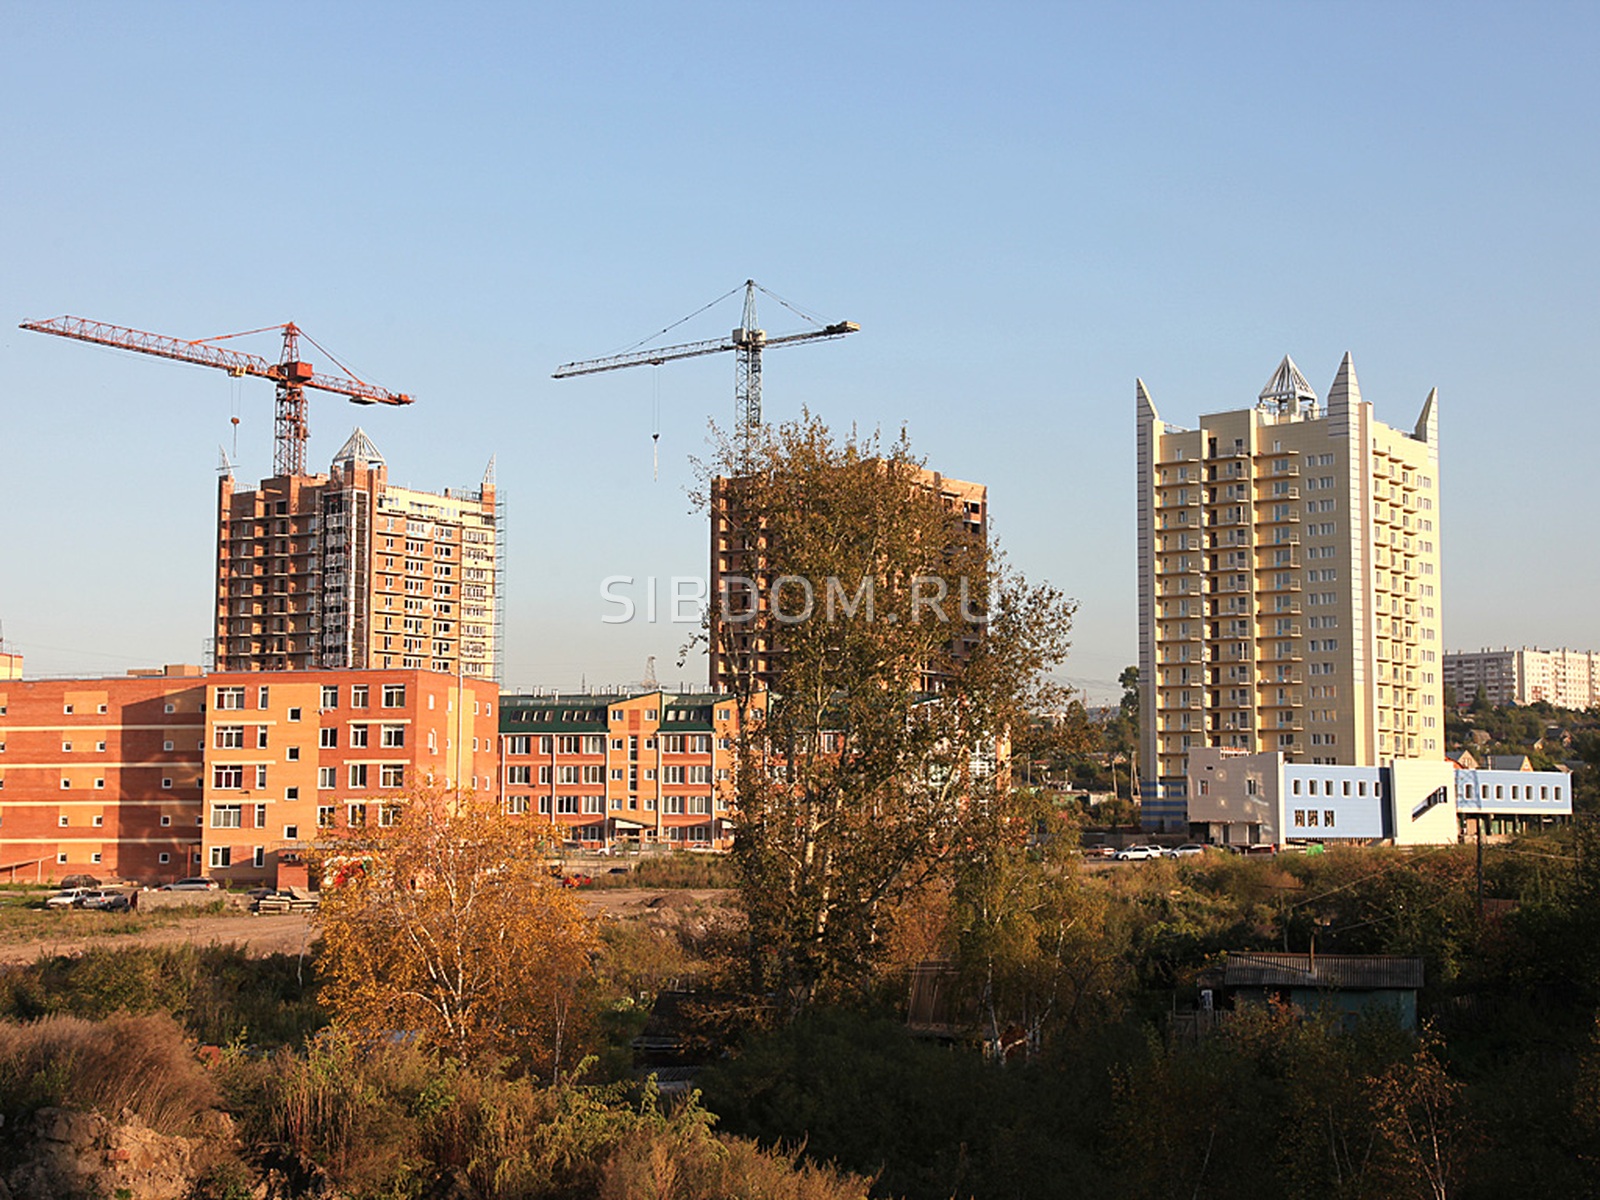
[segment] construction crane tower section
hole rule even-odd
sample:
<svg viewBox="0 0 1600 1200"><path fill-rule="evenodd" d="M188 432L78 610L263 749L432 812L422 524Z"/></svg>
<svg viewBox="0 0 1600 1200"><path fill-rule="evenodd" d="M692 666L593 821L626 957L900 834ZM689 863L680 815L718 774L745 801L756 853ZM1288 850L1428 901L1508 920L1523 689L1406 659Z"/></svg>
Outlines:
<svg viewBox="0 0 1600 1200"><path fill-rule="evenodd" d="M309 388L344 395L357 404L410 405L414 397L375 386L346 372L343 376L322 374L300 357L299 338L305 334L292 322L249 332L279 331L282 336L282 354L276 364L256 355L221 347L214 343L240 334L188 341L77 317L64 316L42 321L21 323L23 329L223 370L234 376L253 376L272 380L277 387L274 438L274 475L305 475L306 446L309 430L305 389Z"/></svg>
<svg viewBox="0 0 1600 1200"><path fill-rule="evenodd" d="M750 439L761 429L763 421L761 387L763 349L821 340L832 340L860 330L859 323L840 321L797 333L770 336L758 326L756 311L756 292L759 286L752 280L746 280L742 323L726 337L651 349L630 351L605 357L563 364L554 371L553 378L560 379L644 365L660 365L666 362L730 351L736 354L735 391L736 419L743 437Z"/></svg>

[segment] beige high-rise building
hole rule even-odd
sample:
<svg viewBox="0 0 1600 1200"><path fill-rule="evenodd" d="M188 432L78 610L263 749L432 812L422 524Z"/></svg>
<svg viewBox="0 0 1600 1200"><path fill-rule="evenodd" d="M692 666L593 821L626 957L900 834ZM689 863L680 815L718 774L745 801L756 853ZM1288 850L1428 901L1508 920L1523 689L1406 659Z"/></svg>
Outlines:
<svg viewBox="0 0 1600 1200"><path fill-rule="evenodd" d="M1442 759L1443 732L1438 505L1437 393L1431 391L1410 431L1384 425L1364 400L1348 353L1324 402L1286 355L1252 408L1203 415L1194 430L1163 422L1142 380L1138 382L1138 543L1143 824L1155 830L1185 829L1187 751L1200 746L1283 753L1290 762L1356 766L1385 766L1397 758Z"/></svg>
<svg viewBox="0 0 1600 1200"><path fill-rule="evenodd" d="M280 476L262 481L254 491L236 491L231 473L220 480L214 669L219 672L298 670L320 668L425 670L483 678L499 678L498 515L492 465L478 488L425 492L390 485L384 459L359 428L335 456L329 474Z"/></svg>

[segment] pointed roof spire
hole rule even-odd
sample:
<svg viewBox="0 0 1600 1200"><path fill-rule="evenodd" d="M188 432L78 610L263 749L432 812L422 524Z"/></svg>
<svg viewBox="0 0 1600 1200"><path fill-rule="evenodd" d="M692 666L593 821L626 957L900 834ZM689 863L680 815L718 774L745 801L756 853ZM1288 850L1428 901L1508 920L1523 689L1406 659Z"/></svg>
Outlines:
<svg viewBox="0 0 1600 1200"><path fill-rule="evenodd" d="M1297 410L1301 401L1317 402L1317 395L1290 356L1286 354L1271 378L1258 396L1261 404L1271 403L1280 408L1287 408L1291 411Z"/></svg>
<svg viewBox="0 0 1600 1200"><path fill-rule="evenodd" d="M344 444L334 456L333 462L339 464L356 461L370 463L385 464L384 458L361 427L357 426Z"/></svg>
<svg viewBox="0 0 1600 1200"><path fill-rule="evenodd" d="M1346 350L1328 396L1329 409L1339 404L1353 405L1361 403L1361 395L1351 353Z"/></svg>
<svg viewBox="0 0 1600 1200"><path fill-rule="evenodd" d="M1431 445L1437 443L1437 388L1431 388L1418 418L1413 435L1415 440Z"/></svg>
<svg viewBox="0 0 1600 1200"><path fill-rule="evenodd" d="M1158 418L1158 414L1150 394L1142 379L1136 378L1136 402L1141 416L1148 414L1152 418Z"/></svg>
<svg viewBox="0 0 1600 1200"><path fill-rule="evenodd" d="M496 483L496 455L491 455L482 478L481 485L485 489L494 487Z"/></svg>

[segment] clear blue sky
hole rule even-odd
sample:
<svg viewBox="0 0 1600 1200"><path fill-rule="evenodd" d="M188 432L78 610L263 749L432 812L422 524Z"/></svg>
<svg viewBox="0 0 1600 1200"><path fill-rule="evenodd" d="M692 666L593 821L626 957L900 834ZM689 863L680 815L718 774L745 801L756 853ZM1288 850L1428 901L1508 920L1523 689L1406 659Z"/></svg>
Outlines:
<svg viewBox="0 0 1600 1200"><path fill-rule="evenodd" d="M602 625L601 578L703 574L707 534L685 495L709 420L732 418L733 362L725 356L557 383L555 365L626 346L751 277L813 311L862 323L855 337L770 353L765 376L769 418L811 408L839 428L902 425L935 469L989 484L994 527L1015 564L1081 600L1068 675L1104 695L1135 652L1133 380L1143 377L1168 420L1250 403L1286 351L1323 391L1347 348L1380 419L1409 428L1430 386L1441 392L1445 644L1600 644L1594 479L1600 199L1600 9L1591 4L571 4L55 4L0 2L0 623L34 673L100 672L198 657L210 625L216 450L238 433L238 475L247 482L270 472L272 395L264 383L25 333L16 322L69 313L191 338L294 320L368 378L419 397L411 409L358 408L314 394L310 462L322 468L359 419L387 457L394 481L430 489L476 482L492 454L509 511L507 683L561 685L638 680L651 653L664 680L702 678L700 662L674 667L687 625ZM718 337L739 319L733 301L679 333ZM661 474L653 481L650 436L660 404ZM761 315L773 333L795 327L769 302Z"/></svg>

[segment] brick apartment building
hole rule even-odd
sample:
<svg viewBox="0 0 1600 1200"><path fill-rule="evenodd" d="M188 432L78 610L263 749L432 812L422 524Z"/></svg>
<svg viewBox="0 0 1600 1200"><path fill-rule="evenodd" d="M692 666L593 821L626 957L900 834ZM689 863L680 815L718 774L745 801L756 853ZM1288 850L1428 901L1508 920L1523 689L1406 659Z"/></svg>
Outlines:
<svg viewBox="0 0 1600 1200"><path fill-rule="evenodd" d="M783 649L769 623L745 615L770 611L773 583L789 571L782 552L741 499L738 479L718 477L712 481L710 524L710 624L708 641L709 681L712 692L734 692L744 676L763 691L775 687L782 668ZM915 484L940 498L951 513L957 515L966 534L984 544L988 533L987 487L919 467ZM951 649L957 654L975 638L972 629L958 625ZM936 676L929 675L929 689L937 686ZM845 586L847 604L854 583ZM810 581L819 590L825 587L824 581ZM818 594L817 604L825 604L825 595Z"/></svg>
<svg viewBox="0 0 1600 1200"><path fill-rule="evenodd" d="M204 873L230 884L271 884L304 881L305 853L320 829L388 823L409 786L492 788L496 777L498 686L492 681L418 669L214 673L204 680L208 704L204 719L205 768L202 798Z"/></svg>
<svg viewBox="0 0 1600 1200"><path fill-rule="evenodd" d="M674 846L727 849L732 839L734 745L740 712L731 697L709 693L677 695L654 691L626 695L504 696L500 708L500 797L509 812L524 812L559 829L562 839L595 849L622 842L659 842Z"/></svg>
<svg viewBox="0 0 1600 1200"><path fill-rule="evenodd" d="M76 873L153 882L190 875L200 866L202 830L199 826L206 737L205 684L198 667L174 666L120 677L23 681L20 677L20 656L10 655L17 672L0 680L0 881L52 880Z"/></svg>

